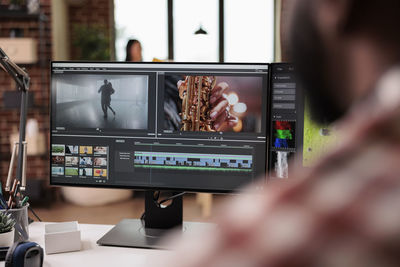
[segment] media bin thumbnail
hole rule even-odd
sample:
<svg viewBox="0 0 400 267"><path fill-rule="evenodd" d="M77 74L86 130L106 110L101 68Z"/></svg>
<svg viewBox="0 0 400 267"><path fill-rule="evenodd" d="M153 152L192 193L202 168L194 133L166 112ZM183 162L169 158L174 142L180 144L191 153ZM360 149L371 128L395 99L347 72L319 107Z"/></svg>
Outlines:
<svg viewBox="0 0 400 267"><path fill-rule="evenodd" d="M262 128L263 81L263 77L257 76L196 76L176 75L166 74L165 79L164 110L164 131L169 132L174 131L233 132L260 133Z"/></svg>
<svg viewBox="0 0 400 267"><path fill-rule="evenodd" d="M99 169L95 168L94 171L94 175L93 175L94 177L103 178L107 178L107 169Z"/></svg>
<svg viewBox="0 0 400 267"><path fill-rule="evenodd" d="M79 161L79 158L76 156L66 156L65 159L65 165L68 166L73 166L78 165Z"/></svg>
<svg viewBox="0 0 400 267"><path fill-rule="evenodd" d="M93 147L91 146L80 146L79 153L80 154L86 155L87 154L93 154Z"/></svg>
<svg viewBox="0 0 400 267"><path fill-rule="evenodd" d="M94 161L93 165L96 166L107 166L107 159L102 157L95 157L93 163Z"/></svg>
<svg viewBox="0 0 400 267"><path fill-rule="evenodd" d="M93 162L92 157L80 157L79 161L79 165L84 166L92 166L93 164Z"/></svg>
<svg viewBox="0 0 400 267"><path fill-rule="evenodd" d="M78 168L72 167L66 167L65 170L65 176L78 176Z"/></svg>
<svg viewBox="0 0 400 267"><path fill-rule="evenodd" d="M94 146L94 154L97 155L107 155L107 147L105 146Z"/></svg>
<svg viewBox="0 0 400 267"><path fill-rule="evenodd" d="M79 171L79 176L85 177L89 177L93 176L93 169L91 168L80 168Z"/></svg>
<svg viewBox="0 0 400 267"><path fill-rule="evenodd" d="M57 144L52 144L52 156L64 156L65 154L65 145Z"/></svg>
<svg viewBox="0 0 400 267"><path fill-rule="evenodd" d="M52 164L63 165L64 165L65 160L64 157L65 156L52 156Z"/></svg>
<svg viewBox="0 0 400 267"><path fill-rule="evenodd" d="M57 176L63 176L64 174L64 167L54 167L54 165L51 169L52 173L52 175Z"/></svg>
<svg viewBox="0 0 400 267"><path fill-rule="evenodd" d="M127 75L101 74L65 74L61 75L54 75L54 82L56 90L55 124L56 128L60 128L68 130L85 129L136 129L143 130L148 128L148 76L131 74Z"/></svg>
<svg viewBox="0 0 400 267"><path fill-rule="evenodd" d="M78 151L78 146L76 145L67 145L65 148L65 153L68 154L78 154L79 150Z"/></svg>

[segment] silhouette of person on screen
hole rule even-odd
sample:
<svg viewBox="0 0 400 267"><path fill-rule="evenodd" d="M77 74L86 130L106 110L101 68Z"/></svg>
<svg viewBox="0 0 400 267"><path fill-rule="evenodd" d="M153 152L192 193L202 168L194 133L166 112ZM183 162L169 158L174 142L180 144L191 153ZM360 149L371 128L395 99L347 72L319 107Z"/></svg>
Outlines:
<svg viewBox="0 0 400 267"><path fill-rule="evenodd" d="M111 95L115 93L115 91L112 86L112 84L105 79L103 84L98 91L98 93L101 93L101 106L104 114L104 118L107 118L108 108L113 112L114 116L115 116L116 112L112 109L111 104Z"/></svg>

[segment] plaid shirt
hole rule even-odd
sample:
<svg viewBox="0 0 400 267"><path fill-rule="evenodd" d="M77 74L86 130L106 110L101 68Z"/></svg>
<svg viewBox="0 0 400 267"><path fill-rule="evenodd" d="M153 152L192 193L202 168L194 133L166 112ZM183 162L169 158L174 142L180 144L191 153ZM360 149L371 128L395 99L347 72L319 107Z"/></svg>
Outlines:
<svg viewBox="0 0 400 267"><path fill-rule="evenodd" d="M340 143L311 169L305 170L299 167L291 172L295 174L289 182L268 184L262 192L253 192L235 197L219 209L219 215L215 220L219 225L218 229L202 232L183 241L176 240L177 246L176 251L167 254L148 266L177 267L206 267L312 266L333 267L339 266L364 267L374 266L384 267L400 266L400 68L395 68L384 75L373 93L366 99L354 106L346 118L338 123Z"/></svg>

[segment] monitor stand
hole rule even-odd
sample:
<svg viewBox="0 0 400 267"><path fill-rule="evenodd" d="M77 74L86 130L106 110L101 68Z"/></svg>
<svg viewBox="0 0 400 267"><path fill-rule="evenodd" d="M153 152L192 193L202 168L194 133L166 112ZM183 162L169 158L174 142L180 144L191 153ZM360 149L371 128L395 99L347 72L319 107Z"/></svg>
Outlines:
<svg viewBox="0 0 400 267"><path fill-rule="evenodd" d="M181 196L174 198L169 206L161 207L154 200L154 191L145 191L145 216L143 221L138 219L125 219L121 221L96 242L100 245L142 248L169 249L167 245L160 243L161 240L169 230L174 229L181 230L182 236L197 229L201 229L215 227L214 225L207 223L195 223L183 222L183 197Z"/></svg>

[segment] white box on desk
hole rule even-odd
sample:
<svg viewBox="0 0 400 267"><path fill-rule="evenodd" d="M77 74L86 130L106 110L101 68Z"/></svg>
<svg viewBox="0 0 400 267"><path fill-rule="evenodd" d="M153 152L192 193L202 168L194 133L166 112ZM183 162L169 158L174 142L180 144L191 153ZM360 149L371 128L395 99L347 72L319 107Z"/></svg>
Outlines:
<svg viewBox="0 0 400 267"><path fill-rule="evenodd" d="M78 228L78 222L74 221L73 222L69 222L49 224L45 224L45 248L46 254L60 253L65 252L77 251L81 250L81 234Z"/></svg>

